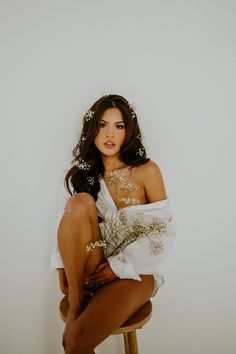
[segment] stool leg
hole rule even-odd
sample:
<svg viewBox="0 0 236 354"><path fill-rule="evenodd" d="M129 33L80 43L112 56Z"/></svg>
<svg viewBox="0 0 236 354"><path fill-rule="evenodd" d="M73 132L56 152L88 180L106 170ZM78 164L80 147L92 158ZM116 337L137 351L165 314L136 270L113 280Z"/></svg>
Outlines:
<svg viewBox="0 0 236 354"><path fill-rule="evenodd" d="M125 350L125 354L131 354L130 349L129 343L129 339L128 334L130 333L123 333L124 345Z"/></svg>
<svg viewBox="0 0 236 354"><path fill-rule="evenodd" d="M138 349L137 340L136 331L132 331L128 333L128 338L130 354L138 354Z"/></svg>

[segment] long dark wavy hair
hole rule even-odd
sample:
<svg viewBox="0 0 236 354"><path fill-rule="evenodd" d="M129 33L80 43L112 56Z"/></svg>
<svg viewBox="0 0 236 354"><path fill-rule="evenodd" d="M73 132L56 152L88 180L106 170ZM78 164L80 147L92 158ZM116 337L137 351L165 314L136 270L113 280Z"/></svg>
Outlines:
<svg viewBox="0 0 236 354"><path fill-rule="evenodd" d="M68 192L72 195L79 192L86 192L91 194L96 201L97 197L97 194L100 188L99 180L104 176L104 168L99 151L95 145L94 140L99 131L100 121L104 112L109 108L118 108L122 114L126 130L125 140L121 147L119 154L119 160L129 166L138 166L143 164L150 160L146 155L145 149L142 143L142 136L135 111L126 99L119 95L111 94L109 95L104 95L96 101L86 113L83 119L83 125L79 141L73 150L74 159L72 161L73 166L67 173L65 177L65 186ZM92 110L93 115L92 118L88 118ZM72 192L70 188L72 185Z"/></svg>

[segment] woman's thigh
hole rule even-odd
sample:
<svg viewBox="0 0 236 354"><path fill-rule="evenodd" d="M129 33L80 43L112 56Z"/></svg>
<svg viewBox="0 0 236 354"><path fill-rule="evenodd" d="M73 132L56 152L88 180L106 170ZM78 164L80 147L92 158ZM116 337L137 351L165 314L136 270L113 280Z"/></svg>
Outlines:
<svg viewBox="0 0 236 354"><path fill-rule="evenodd" d="M97 290L92 299L79 317L72 326L69 334L73 343L77 342L81 351L86 353L92 350L101 342L118 328L137 310L146 302L149 300L152 294L154 285L154 280L152 275L141 275L142 281L131 280L127 279L121 280L117 280L106 285Z"/></svg>

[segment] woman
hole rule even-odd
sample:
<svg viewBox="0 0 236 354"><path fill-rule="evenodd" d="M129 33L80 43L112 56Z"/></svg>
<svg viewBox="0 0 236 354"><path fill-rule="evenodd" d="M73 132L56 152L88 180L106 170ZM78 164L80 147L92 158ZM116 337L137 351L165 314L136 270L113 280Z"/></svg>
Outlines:
<svg viewBox="0 0 236 354"><path fill-rule="evenodd" d="M63 344L67 354L94 354L94 348L113 332L152 296L156 295L157 289L165 282L158 270L158 265L167 252L176 234L175 222L172 217L160 169L154 162L147 158L135 112L133 108L124 97L117 95L105 95L96 101L84 116L82 131L79 142L73 151L75 165L70 169L65 178L66 187L69 192L64 212L59 225L57 238L58 246L52 257L52 267L59 270L61 291L68 296L70 306L63 336Z"/></svg>

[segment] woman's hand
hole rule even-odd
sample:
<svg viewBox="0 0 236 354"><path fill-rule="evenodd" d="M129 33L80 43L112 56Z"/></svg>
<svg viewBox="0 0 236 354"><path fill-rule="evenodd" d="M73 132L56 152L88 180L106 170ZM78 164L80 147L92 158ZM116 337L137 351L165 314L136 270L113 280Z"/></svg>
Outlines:
<svg viewBox="0 0 236 354"><path fill-rule="evenodd" d="M102 262L104 263L99 264L95 272L95 273L92 274L86 279L85 286L89 288L94 288L103 284L105 284L119 278L114 274L114 273L111 268L108 262L109 261Z"/></svg>
<svg viewBox="0 0 236 354"><path fill-rule="evenodd" d="M83 306L86 307L94 295L94 292L92 290L88 290L88 287L87 289L83 289Z"/></svg>

